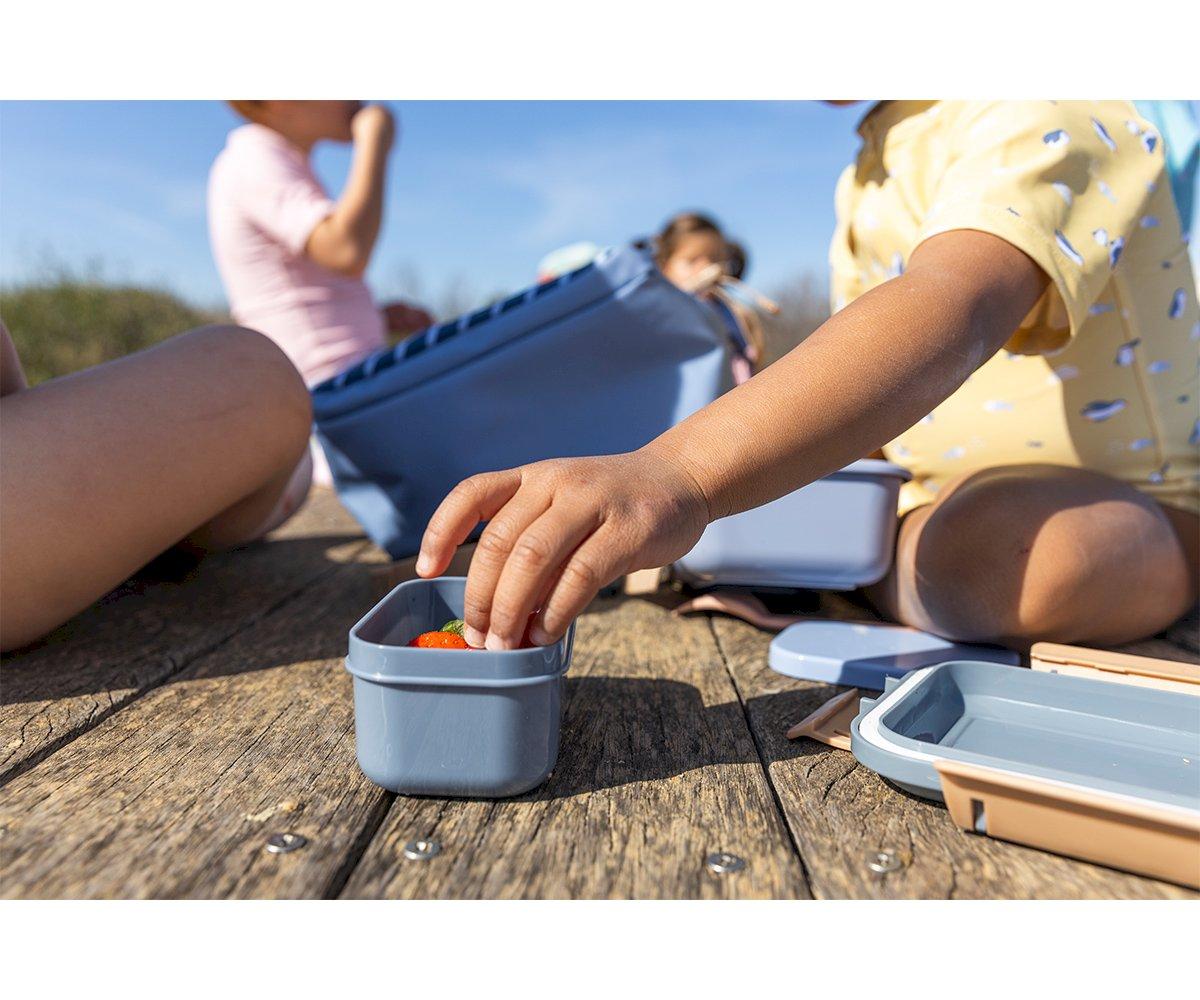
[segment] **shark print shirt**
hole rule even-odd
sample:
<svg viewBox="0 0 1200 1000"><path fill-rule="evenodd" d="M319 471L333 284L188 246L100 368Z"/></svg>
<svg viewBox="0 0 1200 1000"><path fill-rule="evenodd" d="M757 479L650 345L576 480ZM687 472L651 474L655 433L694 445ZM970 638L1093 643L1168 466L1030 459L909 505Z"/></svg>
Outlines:
<svg viewBox="0 0 1200 1000"><path fill-rule="evenodd" d="M1014 245L1038 263L1050 280L1047 290L1003 349L983 364L952 396L883 449L888 458L914 473L901 499L901 512L930 501L944 482L961 473L1004 464L1049 463L1093 469L1125 481L1168 505L1200 513L1200 406L1196 376L1200 359L1200 317L1196 285L1165 168L1162 138L1129 102L1037 102L885 102L872 108L860 124L861 150L839 180L836 197L837 226L830 252L833 311L902 272L914 248L930 236L957 229L986 231Z"/></svg>

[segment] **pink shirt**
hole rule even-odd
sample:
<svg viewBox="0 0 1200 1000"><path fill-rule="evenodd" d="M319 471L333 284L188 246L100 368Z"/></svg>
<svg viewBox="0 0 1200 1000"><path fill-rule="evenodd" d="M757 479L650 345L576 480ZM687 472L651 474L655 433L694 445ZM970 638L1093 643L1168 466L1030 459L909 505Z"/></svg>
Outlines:
<svg viewBox="0 0 1200 1000"><path fill-rule="evenodd" d="M385 323L365 283L319 266L304 255L304 248L314 227L331 213L334 204L312 171L308 156L273 130L252 123L233 130L210 171L208 194L209 236L235 321L266 334L279 344L311 386L385 345Z"/></svg>

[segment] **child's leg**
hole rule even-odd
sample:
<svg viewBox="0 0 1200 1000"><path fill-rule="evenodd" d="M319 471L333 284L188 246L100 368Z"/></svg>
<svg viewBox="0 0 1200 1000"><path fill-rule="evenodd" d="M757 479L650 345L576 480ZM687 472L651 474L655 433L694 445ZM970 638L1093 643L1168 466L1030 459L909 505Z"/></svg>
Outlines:
<svg viewBox="0 0 1200 1000"><path fill-rule="evenodd" d="M185 539L208 549L248 542L267 523L307 446L311 417L309 396L298 374L275 344L257 333L237 327L209 327L186 334L149 350L0 398L3 425L0 492L0 527L4 551L0 564L0 648L10 649L39 637L91 603L165 549Z"/></svg>
<svg viewBox="0 0 1200 1000"><path fill-rule="evenodd" d="M1188 552L1182 537L1196 517L1178 511L1170 518L1156 502L1126 484L1092 471L1045 465L999 467L971 474L947 485L935 503L912 512L901 524L893 572L871 593L880 609L903 623L959 640L997 640L1019 646L1041 640L1111 644L1137 640L1161 630L1185 612L1196 599L1196 552Z"/></svg>

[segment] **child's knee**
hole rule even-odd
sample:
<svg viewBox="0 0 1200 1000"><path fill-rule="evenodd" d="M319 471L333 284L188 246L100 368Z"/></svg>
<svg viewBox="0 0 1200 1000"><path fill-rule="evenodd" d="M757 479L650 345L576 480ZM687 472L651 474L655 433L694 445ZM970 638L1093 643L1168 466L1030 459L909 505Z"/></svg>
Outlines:
<svg viewBox="0 0 1200 1000"><path fill-rule="evenodd" d="M1128 487L1084 470L1044 467L996 467L961 479L926 513L917 530L901 542L901 585L908 589L905 606L917 609L921 626L955 639L1028 643L1041 640L1125 642L1158 631L1184 608L1175 608L1172 562L1180 562L1168 525L1152 501Z"/></svg>
<svg viewBox="0 0 1200 1000"><path fill-rule="evenodd" d="M222 377L241 383L240 389L252 403L259 420L267 421L282 450L296 457L302 454L311 432L312 414L311 396L300 374L279 346L263 334L248 328L230 324L204 327L190 333L213 358L218 359Z"/></svg>
<svg viewBox="0 0 1200 1000"><path fill-rule="evenodd" d="M1028 642L1053 637L1063 627L1063 608L1077 607L1076 599L1086 596L1087 584L1084 559L1047 558L1047 550L1068 547L1072 541L1061 536L1064 527L1040 518L1029 502L1029 481L1001 474L1001 470L985 470L960 481L950 493L927 513L916 539L902 549L902 556L909 564L900 579L911 592L906 603L921 608L925 627L958 640Z"/></svg>

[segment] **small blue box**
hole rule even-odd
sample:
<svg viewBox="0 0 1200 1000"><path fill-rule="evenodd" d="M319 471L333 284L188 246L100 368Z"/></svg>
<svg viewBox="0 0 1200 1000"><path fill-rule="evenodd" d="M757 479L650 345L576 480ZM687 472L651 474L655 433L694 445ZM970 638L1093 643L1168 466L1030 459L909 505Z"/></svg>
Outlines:
<svg viewBox="0 0 1200 1000"><path fill-rule="evenodd" d="M541 784L553 770L559 750L563 678L570 664L575 624L555 645L506 651L417 649L406 646L413 637L462 616L466 579L446 577L433 580L410 580L396 587L351 629L346 669L353 675L357 759L364 774L378 785L401 794L493 798L517 795Z"/></svg>
<svg viewBox="0 0 1200 1000"><path fill-rule="evenodd" d="M765 505L712 522L692 550L675 563L675 574L691 585L849 590L879 581L891 567L897 524L897 501L902 484L911 477L906 470L885 461L869 459L859 461Z"/></svg>

